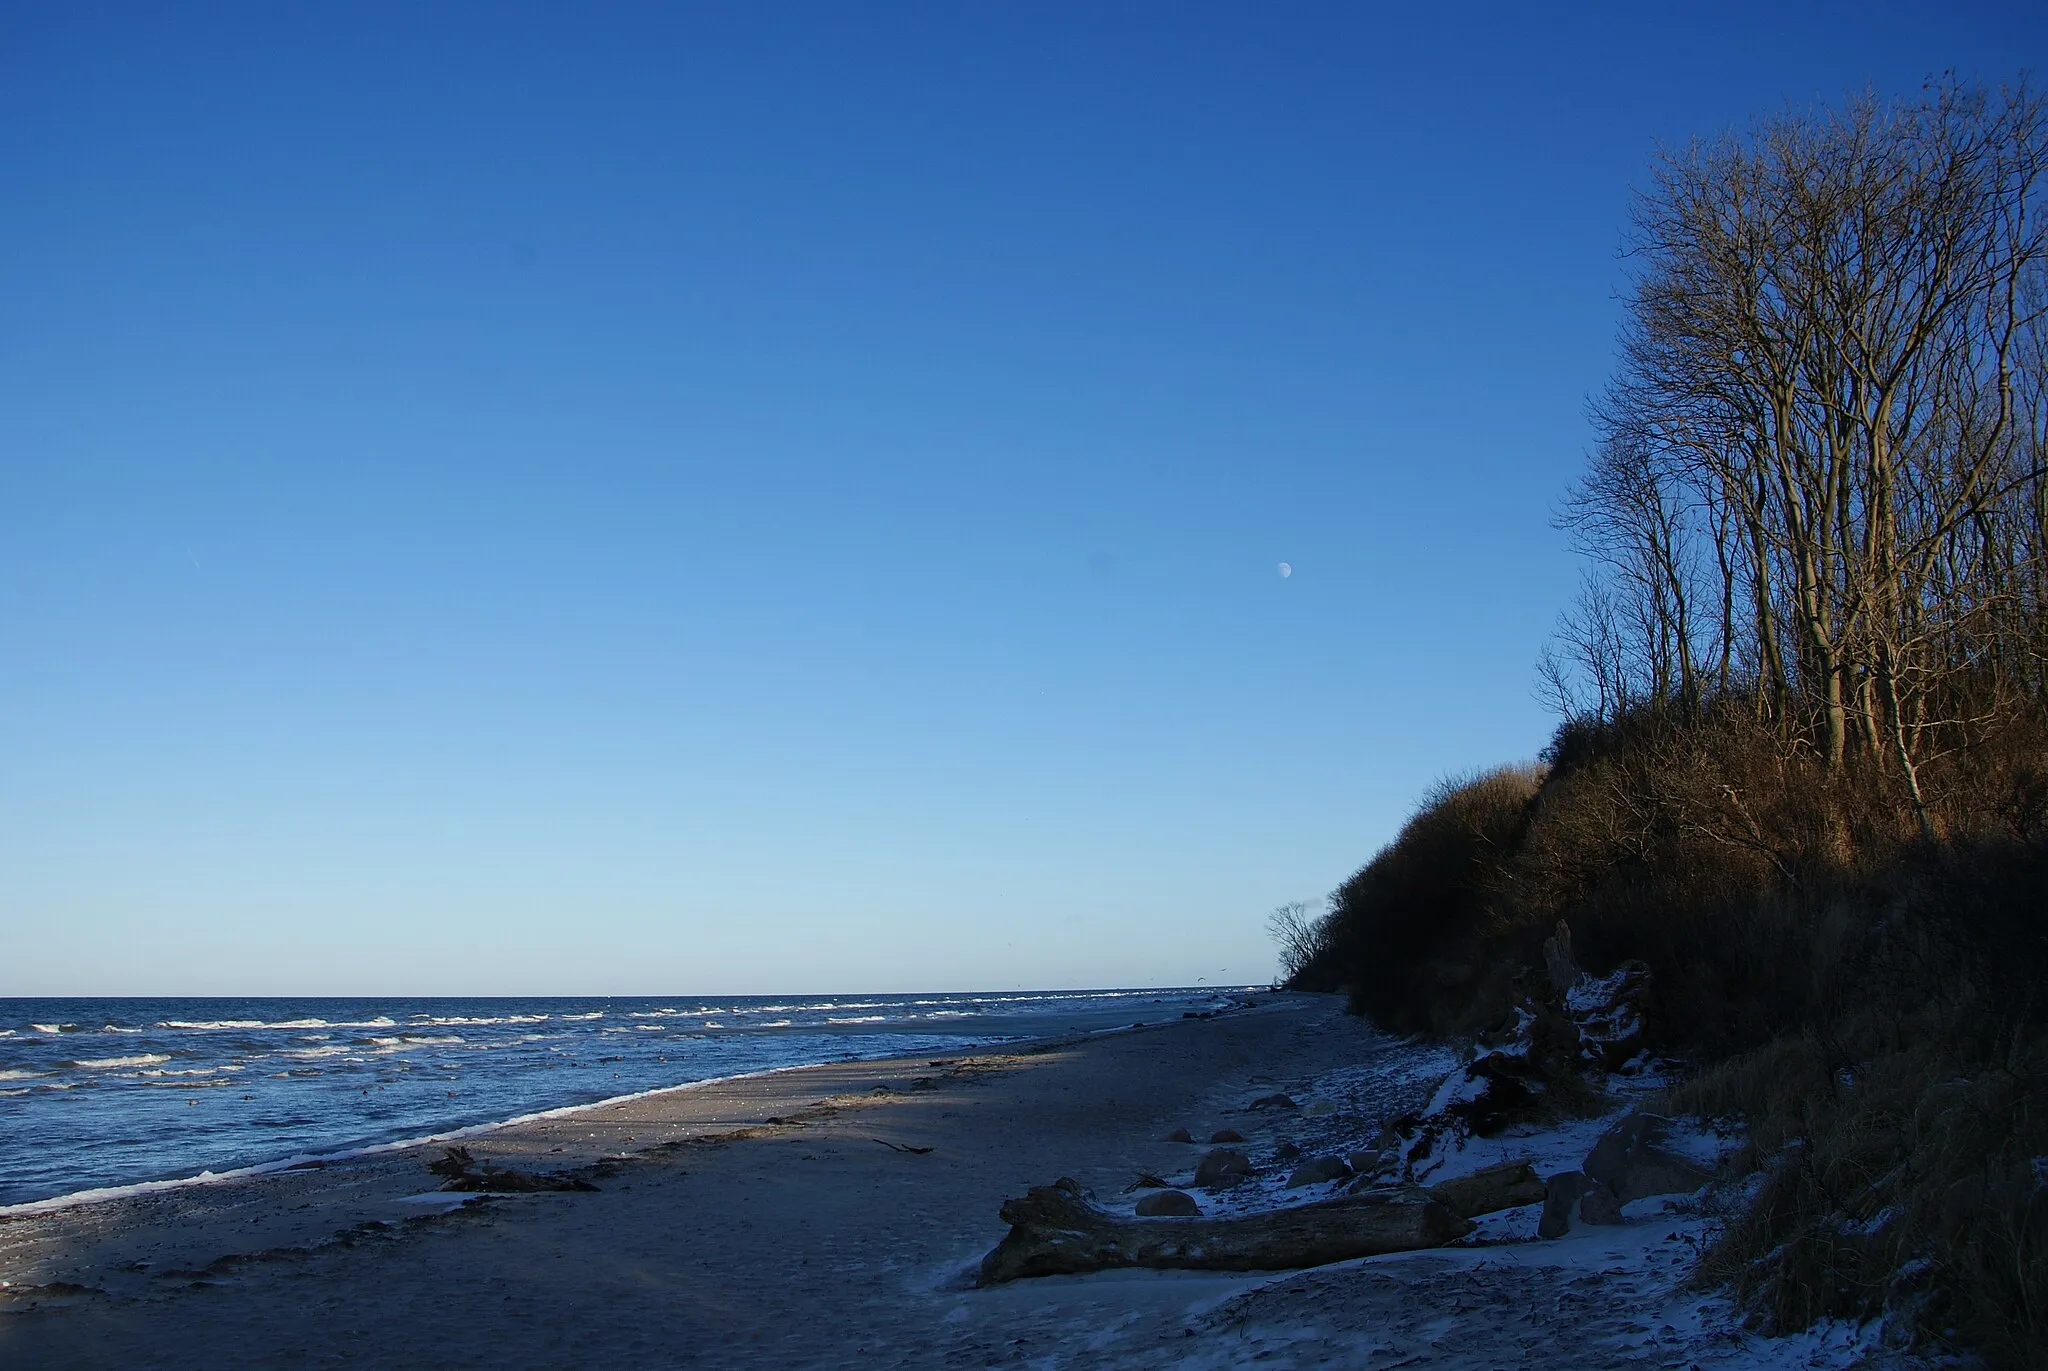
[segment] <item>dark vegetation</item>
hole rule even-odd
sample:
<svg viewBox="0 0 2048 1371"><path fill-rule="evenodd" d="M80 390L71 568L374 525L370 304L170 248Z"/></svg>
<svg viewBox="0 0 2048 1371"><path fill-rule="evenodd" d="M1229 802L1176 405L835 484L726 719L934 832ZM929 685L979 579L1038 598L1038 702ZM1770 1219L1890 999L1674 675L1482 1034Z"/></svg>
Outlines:
<svg viewBox="0 0 2048 1371"><path fill-rule="evenodd" d="M1561 516L1592 568L1542 673L1564 719L1540 764L1446 782L1431 793L1395 840L1331 895L1326 914L1276 922L1292 985L1346 991L1353 1009L1399 1031L1476 1035L1544 993L1543 941L1564 920L1580 963L1598 975L1631 958L1650 966L1649 1047L1692 1064L1672 1107L1746 1121L1756 1192L1701 1265L1702 1279L1733 1285L1774 1329L1890 1311L1928 1343L1974 1348L1999 1366L2048 1365L2048 348L2043 107L2032 95L1940 84L1895 104L1869 97L1665 155L1637 208L1629 318L1618 377L1594 408L1601 443Z"/></svg>

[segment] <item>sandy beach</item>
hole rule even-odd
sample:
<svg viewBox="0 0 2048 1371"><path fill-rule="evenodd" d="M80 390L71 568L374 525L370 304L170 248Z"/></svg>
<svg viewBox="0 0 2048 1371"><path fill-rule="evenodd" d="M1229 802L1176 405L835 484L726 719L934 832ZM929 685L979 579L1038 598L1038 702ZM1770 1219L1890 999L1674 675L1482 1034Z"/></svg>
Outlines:
<svg viewBox="0 0 2048 1371"><path fill-rule="evenodd" d="M1530 1241L1528 1214L1501 1220L1459 1246L1290 1273L1115 1272L973 1288L975 1264L1003 1236L1002 1199L1068 1175L1115 1207L1141 1172L1184 1180L1205 1148L1163 1140L1169 1130L1238 1128L1255 1160L1306 1130L1357 1136L1378 1128L1373 1112L1408 1102L1434 1058L1342 1015L1334 996L1271 995L1231 1014L982 1055L819 1066L665 1092L498 1130L467 1140L478 1161L586 1176L597 1191L463 1199L424 1169L442 1150L430 1145L307 1168L0 1219L0 1363L10 1368L366 1365L456 1367L1196 1366L1555 1367L1847 1364L1825 1335L1763 1347L1733 1328L1712 1303L1676 1290L1700 1221L1658 1215L1548 1243ZM1248 1099L1275 1090L1296 1091L1309 1107L1295 1116L1247 1111ZM1538 1156L1542 1137L1501 1145Z"/></svg>

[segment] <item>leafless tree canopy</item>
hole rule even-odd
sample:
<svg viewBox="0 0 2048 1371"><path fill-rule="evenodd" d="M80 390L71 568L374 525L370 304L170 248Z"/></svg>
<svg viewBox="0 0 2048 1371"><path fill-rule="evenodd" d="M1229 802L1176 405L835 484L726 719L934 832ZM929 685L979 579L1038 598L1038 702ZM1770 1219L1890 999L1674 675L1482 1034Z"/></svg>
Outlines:
<svg viewBox="0 0 2048 1371"><path fill-rule="evenodd" d="M1274 939L1279 957L1281 983L1291 981L1316 958L1326 940L1326 917L1311 914L1309 904L1298 900L1277 906L1269 915L1267 924L1269 935Z"/></svg>
<svg viewBox="0 0 2048 1371"><path fill-rule="evenodd" d="M2002 713L2044 695L2042 602L2048 593L2048 327L2044 327L2043 103L2024 88L1996 91L1940 83L1905 103L1864 96L1831 113L1778 116L1750 132L1664 153L1634 210L1633 285L1618 376L1594 407L1601 441L1559 517L1593 566L1543 673L1566 712L1610 718L1642 708L1696 711L1706 699L1740 699L1833 767L1874 765L1897 775L1925 827L1917 768Z"/></svg>

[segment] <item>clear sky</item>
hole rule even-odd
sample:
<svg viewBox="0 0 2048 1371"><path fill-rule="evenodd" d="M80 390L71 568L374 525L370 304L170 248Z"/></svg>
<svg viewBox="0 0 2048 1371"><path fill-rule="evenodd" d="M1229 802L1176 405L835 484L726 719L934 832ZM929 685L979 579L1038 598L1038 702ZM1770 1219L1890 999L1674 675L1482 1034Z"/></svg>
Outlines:
<svg viewBox="0 0 2048 1371"><path fill-rule="evenodd" d="M1864 86L1906 91L1943 69L1999 81L2042 62L2048 8L2033 4L1371 7L1363 4L102 5L0 1L0 993L724 993L1260 981L1273 974L1264 911L1327 891L1382 844L1433 777L1536 754L1553 724L1532 693L1532 663L1577 574L1547 519L1589 440L1583 405L1612 362L1627 196L1656 146Z"/></svg>

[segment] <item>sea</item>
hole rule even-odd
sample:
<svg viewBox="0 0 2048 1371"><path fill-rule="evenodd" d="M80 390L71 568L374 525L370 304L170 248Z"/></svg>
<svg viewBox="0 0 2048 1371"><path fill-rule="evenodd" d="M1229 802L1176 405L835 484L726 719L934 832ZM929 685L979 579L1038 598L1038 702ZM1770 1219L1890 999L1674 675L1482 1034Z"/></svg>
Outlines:
<svg viewBox="0 0 2048 1371"><path fill-rule="evenodd" d="M896 995L459 998L0 998L0 1210L86 1193L331 1157L687 1083L823 1062L965 1051L1051 1035L1113 1031L1228 1007L1244 989L1201 988Z"/></svg>

